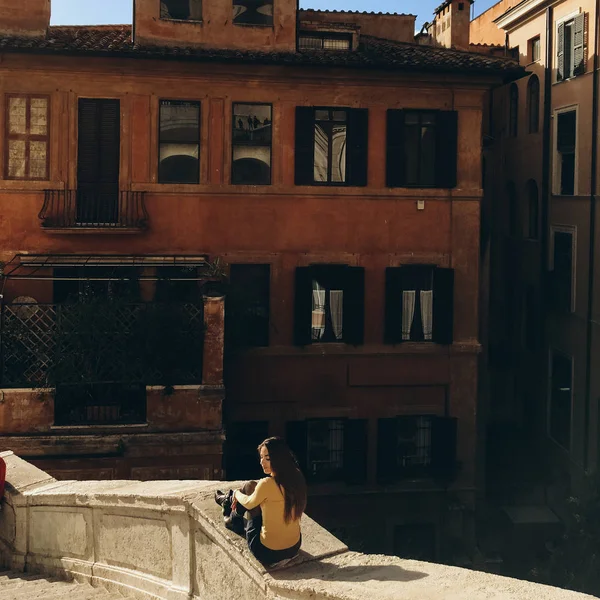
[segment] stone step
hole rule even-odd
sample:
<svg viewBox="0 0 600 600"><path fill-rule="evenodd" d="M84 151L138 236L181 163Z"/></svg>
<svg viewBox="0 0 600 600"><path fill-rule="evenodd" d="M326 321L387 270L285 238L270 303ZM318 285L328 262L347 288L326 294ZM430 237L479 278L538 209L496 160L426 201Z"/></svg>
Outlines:
<svg viewBox="0 0 600 600"><path fill-rule="evenodd" d="M95 587L86 583L69 582L38 574L30 574L4 571L0 573L0 600L127 600L128 596L123 595L116 591L110 591L101 587Z"/></svg>

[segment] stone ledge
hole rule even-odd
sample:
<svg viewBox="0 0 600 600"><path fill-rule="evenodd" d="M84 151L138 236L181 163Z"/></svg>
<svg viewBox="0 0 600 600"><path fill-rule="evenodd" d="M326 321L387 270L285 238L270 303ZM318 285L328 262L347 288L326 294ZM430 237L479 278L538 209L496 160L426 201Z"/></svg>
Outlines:
<svg viewBox="0 0 600 600"><path fill-rule="evenodd" d="M9 464L8 510L0 512L0 564L11 568L63 575L133 595L140 600L209 600L226 596L247 600L425 600L592 600L592 596L460 568L378 555L367 555L349 551L345 545L307 516L303 517L303 547L300 556L280 570L268 571L250 555L242 538L224 528L219 508L213 501L214 489L236 487L240 482L188 481L138 482L132 481L59 482L9 452L0 454Z"/></svg>

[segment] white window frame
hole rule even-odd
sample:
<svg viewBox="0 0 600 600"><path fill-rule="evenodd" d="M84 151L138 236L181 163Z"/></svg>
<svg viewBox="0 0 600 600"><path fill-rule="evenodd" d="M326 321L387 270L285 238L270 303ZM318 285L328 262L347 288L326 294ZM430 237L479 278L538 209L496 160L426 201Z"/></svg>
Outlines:
<svg viewBox="0 0 600 600"><path fill-rule="evenodd" d="M560 24L568 22L575 19L582 11L581 7L576 10L556 20L554 24L554 39L555 41L553 51L553 69L554 73L553 80L553 84L561 83L575 77L575 75L566 76L561 80L557 80L558 72L558 29Z"/></svg>
<svg viewBox="0 0 600 600"><path fill-rule="evenodd" d="M569 233L572 237L572 253L571 276L571 301L570 312L574 314L576 306L576 288L577 240L577 227L572 225L551 225L549 250L550 254L548 263L550 271L554 271L554 257L555 235L556 232Z"/></svg>
<svg viewBox="0 0 600 600"><path fill-rule="evenodd" d="M553 113L553 143L552 141L553 155L552 166L553 172L552 181L553 195L558 196L562 196L560 192L560 182L559 155L557 146L558 142L558 115L567 112L575 111L575 133L576 137L575 150L574 177L574 190L572 195L574 197L578 195L579 151L579 133L578 129L579 119L579 104L575 104L555 109Z"/></svg>
<svg viewBox="0 0 600 600"><path fill-rule="evenodd" d="M546 420L546 433L548 437L557 447L570 454L572 452L574 419L574 401L575 371L574 356L569 353L552 346L548 348L548 372L547 395ZM552 368L552 364L553 354L559 354L566 358L571 360L571 382L570 405L570 419L569 442L569 446L567 449L551 436L552 377L553 375Z"/></svg>

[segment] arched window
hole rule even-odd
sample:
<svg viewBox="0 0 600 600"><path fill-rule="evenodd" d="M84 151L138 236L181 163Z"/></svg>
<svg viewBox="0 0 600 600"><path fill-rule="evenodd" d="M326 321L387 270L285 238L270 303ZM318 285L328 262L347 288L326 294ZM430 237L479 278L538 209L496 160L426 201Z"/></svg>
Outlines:
<svg viewBox="0 0 600 600"><path fill-rule="evenodd" d="M528 209L528 238L535 240L539 238L539 196L537 183L533 180L529 180L527 183Z"/></svg>
<svg viewBox="0 0 600 600"><path fill-rule="evenodd" d="M509 181L506 188L508 201L508 214L509 236L515 236L518 234L519 226L518 201L516 187L513 182Z"/></svg>
<svg viewBox="0 0 600 600"><path fill-rule="evenodd" d="M517 84L513 83L510 88L509 111L509 135L512 137L516 137L518 133L518 114L519 94Z"/></svg>
<svg viewBox="0 0 600 600"><path fill-rule="evenodd" d="M530 78L528 82L527 93L528 117L528 129L529 133L537 133L539 129L540 90L539 78L534 74Z"/></svg>

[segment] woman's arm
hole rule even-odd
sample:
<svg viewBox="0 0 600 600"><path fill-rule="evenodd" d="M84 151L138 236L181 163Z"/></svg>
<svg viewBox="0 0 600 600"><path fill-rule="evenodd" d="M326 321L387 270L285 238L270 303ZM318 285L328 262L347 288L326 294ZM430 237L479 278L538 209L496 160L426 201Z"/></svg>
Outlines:
<svg viewBox="0 0 600 600"><path fill-rule="evenodd" d="M251 510L261 504L267 497L267 487L269 484L269 478L264 478L259 481L253 493L250 495L243 494L240 490L235 490L234 495L235 499L247 510Z"/></svg>

